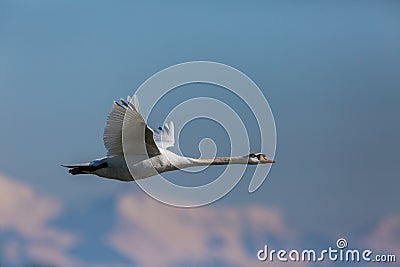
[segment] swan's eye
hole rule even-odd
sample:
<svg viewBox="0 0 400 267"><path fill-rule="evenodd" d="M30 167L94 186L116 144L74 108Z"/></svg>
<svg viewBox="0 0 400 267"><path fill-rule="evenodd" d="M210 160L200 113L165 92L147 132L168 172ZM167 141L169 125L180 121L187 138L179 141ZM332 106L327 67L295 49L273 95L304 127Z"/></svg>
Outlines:
<svg viewBox="0 0 400 267"><path fill-rule="evenodd" d="M264 154L258 153L251 153L249 156L249 158L253 158L255 160L260 161L263 155Z"/></svg>
<svg viewBox="0 0 400 267"><path fill-rule="evenodd" d="M267 157L266 156L266 155L260 153L255 155L259 161Z"/></svg>
<svg viewBox="0 0 400 267"><path fill-rule="evenodd" d="M262 155L261 153L253 153L249 156L255 159L260 160L260 159Z"/></svg>

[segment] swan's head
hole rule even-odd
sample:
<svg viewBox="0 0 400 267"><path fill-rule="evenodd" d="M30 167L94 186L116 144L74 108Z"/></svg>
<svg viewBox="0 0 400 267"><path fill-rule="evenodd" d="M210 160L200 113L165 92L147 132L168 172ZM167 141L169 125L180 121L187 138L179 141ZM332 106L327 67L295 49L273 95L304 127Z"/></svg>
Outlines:
<svg viewBox="0 0 400 267"><path fill-rule="evenodd" d="M265 155L261 153L250 153L248 157L248 164L258 164L271 163L275 163L275 161L267 158L266 155Z"/></svg>

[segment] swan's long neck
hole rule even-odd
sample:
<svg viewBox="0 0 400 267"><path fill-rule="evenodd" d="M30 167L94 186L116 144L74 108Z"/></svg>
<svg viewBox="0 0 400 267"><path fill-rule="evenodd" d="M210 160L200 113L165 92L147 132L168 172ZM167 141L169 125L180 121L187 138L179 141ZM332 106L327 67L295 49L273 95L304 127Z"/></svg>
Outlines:
<svg viewBox="0 0 400 267"><path fill-rule="evenodd" d="M226 157L206 158L202 158L196 159L192 158L188 158L190 166L189 167L199 166L216 165L240 164L248 164L248 157L246 156L236 156L234 157Z"/></svg>
<svg viewBox="0 0 400 267"><path fill-rule="evenodd" d="M241 164L249 164L249 156L220 157L214 158L193 158L180 156L174 153L167 150L163 150L163 154L167 157L165 159L167 163L168 167L163 166L158 170L159 172L172 170L181 169L192 167L202 166L215 165Z"/></svg>

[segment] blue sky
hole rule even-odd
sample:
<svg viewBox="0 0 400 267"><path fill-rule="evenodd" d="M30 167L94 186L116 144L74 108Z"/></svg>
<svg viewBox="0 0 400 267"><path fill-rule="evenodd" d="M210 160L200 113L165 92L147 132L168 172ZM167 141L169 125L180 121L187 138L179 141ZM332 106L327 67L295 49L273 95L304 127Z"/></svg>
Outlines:
<svg viewBox="0 0 400 267"><path fill-rule="evenodd" d="M175 231L174 225L184 226L179 219L166 219L155 214L147 213L134 203L141 200L148 210L174 218L187 215L194 228L187 227L192 246L178 230L176 245L196 254L192 260L175 251L166 250L171 256L164 260L171 266L190 265L231 266L233 261L244 262L253 258L252 252L266 243L287 247L327 247L342 235L356 246L365 247L375 245L377 250L399 250L400 243L390 238L400 231L398 161L399 137L398 111L400 80L400 3L393 1L302 2L260 1L250 4L244 1L199 3L178 1L137 3L128 1L6 1L0 2L0 119L3 126L0 135L0 175L3 187L12 193L2 195L0 210L0 265L19 266L34 262L54 264L60 266L144 265L152 263L145 249L167 246L169 237L162 234ZM168 66L192 60L210 60L230 65L244 72L261 88L273 111L276 123L278 140L275 164L263 186L252 195L247 192L250 175L245 176L234 190L221 200L207 207L188 211L156 205L134 183L128 184L89 176L73 177L58 165L90 160L105 155L102 139L103 128L113 100L132 94L148 77ZM211 86L198 85L192 90L177 89L166 98L158 109L161 114L166 113L183 100L198 96L215 97L229 103L245 117L252 113L232 96ZM181 137L181 149L189 155L198 156L197 141L209 136L219 141L218 154L224 155L228 147L221 128L201 120L190 124ZM213 241L220 234L222 254L237 248L242 258L219 257L211 253L212 245L199 241L200 236L209 236ZM244 220L252 208L274 221L255 216L250 219L253 229L247 229ZM123 250L124 246L138 246L132 234L145 244L140 255ZM212 232L205 225L225 220L234 226ZM165 226L142 228L150 222L139 220L142 212L149 221L165 220ZM198 178L208 181L223 169L214 167ZM167 176L177 181L188 178L186 173L172 173ZM248 127L253 130L254 122L249 115ZM228 220L230 213L239 223ZM154 128L158 122L155 118L150 124ZM36 217L31 230L28 223ZM211 217L208 221L201 219L202 215ZM210 127L207 134L200 129ZM257 150L256 141L251 147Z"/></svg>

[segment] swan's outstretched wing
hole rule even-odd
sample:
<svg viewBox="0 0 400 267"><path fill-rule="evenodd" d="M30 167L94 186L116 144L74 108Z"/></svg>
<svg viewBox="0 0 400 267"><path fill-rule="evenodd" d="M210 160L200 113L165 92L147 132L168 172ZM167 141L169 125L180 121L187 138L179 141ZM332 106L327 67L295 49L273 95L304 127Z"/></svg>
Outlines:
<svg viewBox="0 0 400 267"><path fill-rule="evenodd" d="M123 155L124 151L122 143L122 134L124 134L125 145L124 143L125 153L137 155L148 155L151 157L160 154L159 150L153 139L153 131L148 126L139 112L139 104L135 95L133 99L129 97L127 98L128 102L121 99L121 104L117 102L114 102L112 109L108 116L103 138L104 144L108 152L107 156Z"/></svg>
<svg viewBox="0 0 400 267"><path fill-rule="evenodd" d="M154 140L158 147L166 149L166 148L174 146L174 125L172 121L168 124L166 122L163 127L159 127L158 129L154 131Z"/></svg>

